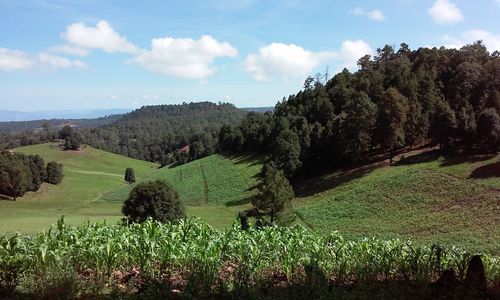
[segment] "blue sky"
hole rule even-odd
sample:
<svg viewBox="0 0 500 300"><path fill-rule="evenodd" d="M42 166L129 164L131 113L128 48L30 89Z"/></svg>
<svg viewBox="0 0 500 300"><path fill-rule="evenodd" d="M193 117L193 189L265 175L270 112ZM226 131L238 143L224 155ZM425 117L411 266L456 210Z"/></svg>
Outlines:
<svg viewBox="0 0 500 300"><path fill-rule="evenodd" d="M356 60L364 54L375 53L376 49L386 44L398 45L402 42L408 43L412 49L425 46L458 47L481 38L490 51L500 50L500 0L396 0L378 1L290 0L118 1L32 0L16 1L0 0L0 109L20 110L134 108L149 104L163 104L205 100L231 102L239 106L272 106L285 96L298 91L306 75L323 72L327 66L331 75L345 67L356 71Z"/></svg>

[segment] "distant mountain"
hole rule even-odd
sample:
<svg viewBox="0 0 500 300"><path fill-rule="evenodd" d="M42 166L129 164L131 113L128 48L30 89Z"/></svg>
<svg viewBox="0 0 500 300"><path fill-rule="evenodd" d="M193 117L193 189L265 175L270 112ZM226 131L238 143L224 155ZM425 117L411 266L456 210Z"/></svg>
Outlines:
<svg viewBox="0 0 500 300"><path fill-rule="evenodd" d="M123 114L132 111L132 109L103 109L101 110L56 110L34 111L30 112L20 111L4 110L0 110L0 122L21 121L46 120L53 119L92 119L99 118L111 115Z"/></svg>

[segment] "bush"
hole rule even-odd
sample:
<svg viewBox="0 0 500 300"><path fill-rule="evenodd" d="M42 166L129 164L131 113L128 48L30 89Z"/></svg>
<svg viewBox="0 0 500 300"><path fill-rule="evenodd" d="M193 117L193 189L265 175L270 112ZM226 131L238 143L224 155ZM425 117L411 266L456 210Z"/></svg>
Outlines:
<svg viewBox="0 0 500 300"><path fill-rule="evenodd" d="M166 222L176 220L185 217L185 211L183 206L179 199L179 195L167 181L156 180L158 181L145 182L138 185L131 191L129 197L124 203L122 210L123 214L127 217L130 222L141 223L150 217L155 220L162 222Z"/></svg>
<svg viewBox="0 0 500 300"><path fill-rule="evenodd" d="M46 181L47 182L53 184L58 184L62 182L63 172L63 165L58 163L54 161L52 161L47 164Z"/></svg>

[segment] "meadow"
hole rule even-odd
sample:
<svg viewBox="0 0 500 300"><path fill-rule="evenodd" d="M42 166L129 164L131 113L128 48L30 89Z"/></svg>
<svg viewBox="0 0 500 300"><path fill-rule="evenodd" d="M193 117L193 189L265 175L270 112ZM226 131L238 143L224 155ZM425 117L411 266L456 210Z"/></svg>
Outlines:
<svg viewBox="0 0 500 300"><path fill-rule="evenodd" d="M298 215L311 229L326 233L336 229L348 238L361 238L367 236L377 236L383 238L403 238L410 237L415 241L428 244L461 245L470 249L481 249L500 254L500 170L498 166L499 156L465 157L442 157L433 152L426 152L407 158L393 166L383 165L336 172L305 182L294 204Z"/></svg>
<svg viewBox="0 0 500 300"><path fill-rule="evenodd" d="M126 185L123 178L126 167L133 167L139 179L151 173L157 168L156 164L133 159L103 151L88 146L79 151L61 151L56 144L42 144L23 147L13 150L28 154L38 154L42 156L46 163L53 160L64 164L64 176L63 181L60 185L43 184L40 190L36 192L30 192L15 202L5 198L0 199L0 234L16 232L33 233L46 229L58 219L61 215L65 215L68 223L73 224L81 224L87 221L100 221L105 220L112 223L122 218L120 210L121 206L116 203L101 202L97 200L103 192Z"/></svg>

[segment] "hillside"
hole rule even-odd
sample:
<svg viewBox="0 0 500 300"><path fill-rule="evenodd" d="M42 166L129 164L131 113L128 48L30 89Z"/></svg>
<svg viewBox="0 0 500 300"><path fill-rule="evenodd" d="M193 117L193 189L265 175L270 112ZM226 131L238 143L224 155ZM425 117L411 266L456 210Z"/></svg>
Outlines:
<svg viewBox="0 0 500 300"><path fill-rule="evenodd" d="M186 206L188 214L203 218L210 224L217 227L228 227L234 222L237 213L247 207L256 192L255 187L257 183L257 174L260 170L262 165L261 161L252 156L235 156L227 157L220 155L213 155L173 168L165 167L154 172L138 181L138 183L142 181L163 179L171 183L179 193L181 200ZM106 202L123 202L127 197L133 186L123 186L102 195L99 200Z"/></svg>
<svg viewBox="0 0 500 300"><path fill-rule="evenodd" d="M175 105L167 105L145 106L125 115L112 124L99 128L83 131L84 139L88 144L100 149L138 159L156 162L166 165L174 161L190 161L214 153L218 138L218 131L223 124L238 124L248 112L238 109L233 104L225 103L197 102L199 103L186 103ZM178 158L176 150L189 144L191 148L187 157Z"/></svg>
<svg viewBox="0 0 500 300"><path fill-rule="evenodd" d="M8 233L16 231L27 232L34 232L45 229L63 214L70 223L78 224L86 221L108 220L112 222L121 218L120 205L113 203L99 203L95 201L103 192L125 185L123 175L125 168L130 166L135 169L137 178L141 179L156 169L157 165L105 152L88 146L79 151L60 151L56 144L42 144L38 145L22 147L14 150L27 154L40 154L46 162L54 160L64 164L64 178L62 183L58 185L43 184L39 192L29 192L23 197L14 202L6 199L0 199L0 233Z"/></svg>
<svg viewBox="0 0 500 300"><path fill-rule="evenodd" d="M500 254L500 177L499 156L487 156L443 158L432 152L428 152L409 157L394 166L389 166L387 161L359 168L344 170L305 181L299 190L295 205L297 213L309 227L322 232L337 230L343 235L353 238L359 238L367 236L377 236L385 238L410 238L423 243L457 244L466 246L470 249L486 249Z"/></svg>

